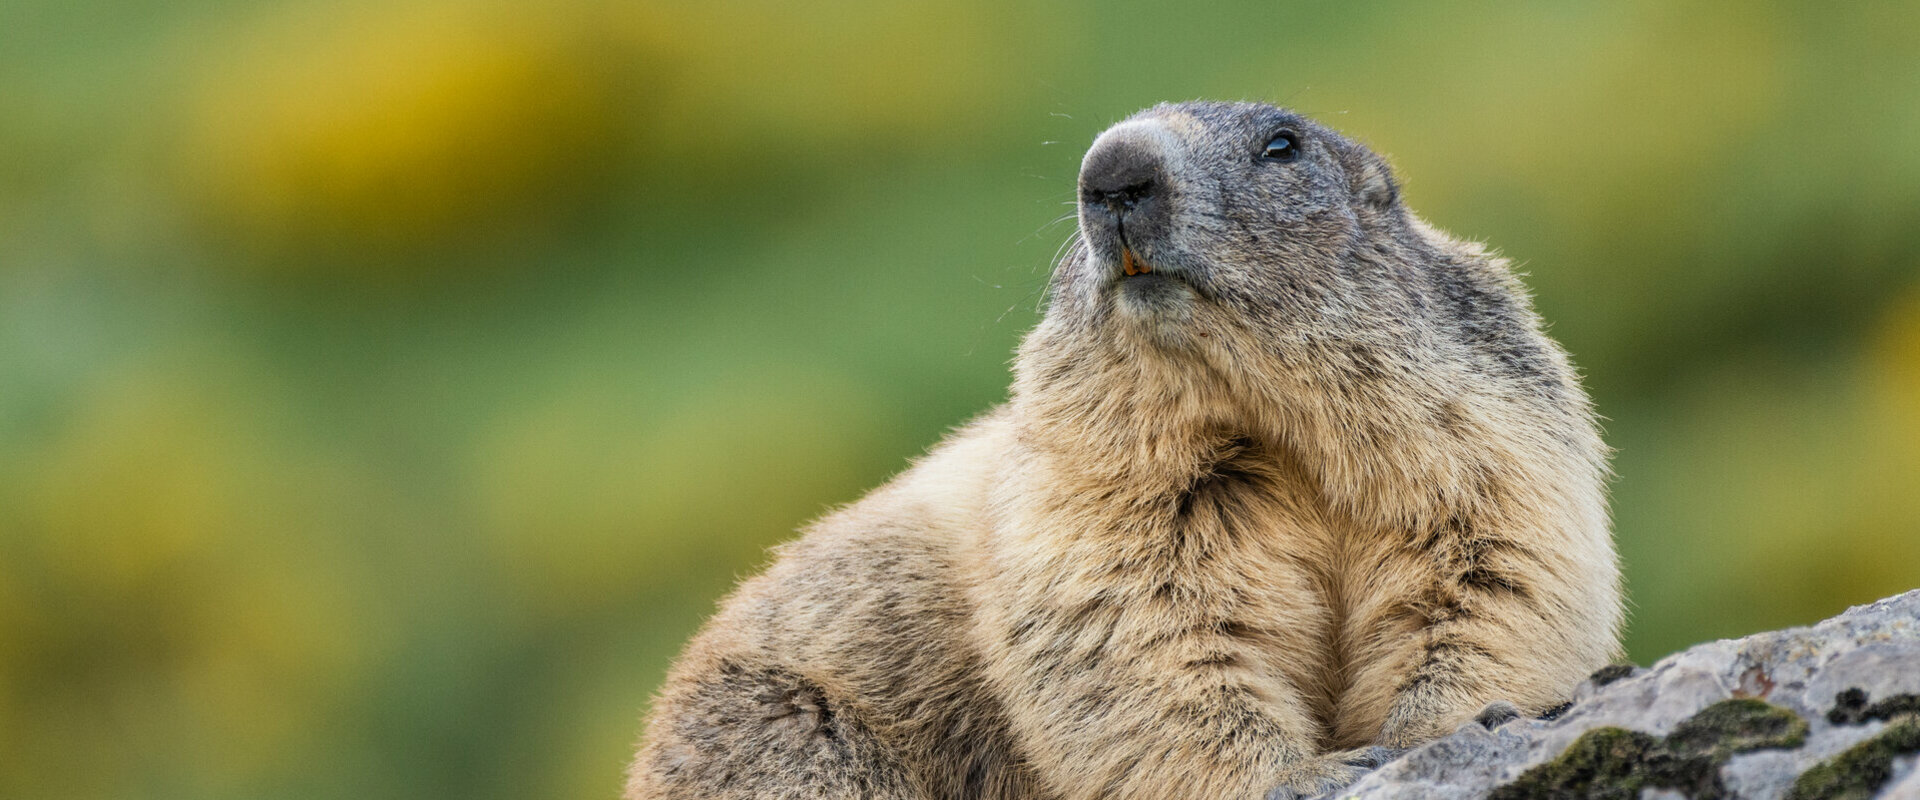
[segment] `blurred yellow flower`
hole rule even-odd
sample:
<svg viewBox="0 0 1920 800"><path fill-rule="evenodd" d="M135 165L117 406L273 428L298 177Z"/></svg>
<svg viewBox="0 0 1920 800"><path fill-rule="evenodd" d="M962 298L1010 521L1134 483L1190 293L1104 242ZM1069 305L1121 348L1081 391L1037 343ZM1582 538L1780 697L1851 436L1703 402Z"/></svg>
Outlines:
<svg viewBox="0 0 1920 800"><path fill-rule="evenodd" d="M1869 381L1879 413L1877 421L1890 429L1885 432L1895 446L1888 448L1904 456L1905 475L1913 491L1913 501L1920 506L1920 283L1915 283L1882 313L1880 322L1869 343L1871 372Z"/></svg>
<svg viewBox="0 0 1920 800"><path fill-rule="evenodd" d="M1006 62L985 13L964 4L843 1L832 7L765 2L643 3L607 9L579 2L521 6L450 2L283 11L233 33L238 45L203 58L178 169L217 235L288 257L270 263L314 263L313 253L401 248L488 237L494 227L538 224L603 195L632 167L653 183L701 183L741 171L743 165L799 149L927 136L954 142L977 130L986 110L1024 82Z"/></svg>
<svg viewBox="0 0 1920 800"><path fill-rule="evenodd" d="M440 4L425 7L365 6L323 16L311 9L275 17L243 33L239 48L207 63L187 137L184 170L205 195L216 222L233 226L236 235L317 246L341 244L408 245L474 232L475 224L510 224L518 217L540 218L551 206L593 191L618 150L626 125L611 84L607 49L590 33L530 6L511 12Z"/></svg>
<svg viewBox="0 0 1920 800"><path fill-rule="evenodd" d="M9 633L6 650L36 654L0 686L0 700L0 731L19 732L53 716L62 723L17 743L33 752L59 752L60 758L30 759L11 780L61 795L84 786L121 794L158 763L220 762L238 784L287 765L316 740L335 707L329 697L353 683L385 636L353 591L339 548L339 529L311 510L330 506L342 492L313 448L282 443L261 416L264 386L245 370L202 354L103 376L97 392L66 417L0 523L16 559L5 565L28 590L0 592L0 633ZM81 775L61 767L87 757L95 766Z"/></svg>

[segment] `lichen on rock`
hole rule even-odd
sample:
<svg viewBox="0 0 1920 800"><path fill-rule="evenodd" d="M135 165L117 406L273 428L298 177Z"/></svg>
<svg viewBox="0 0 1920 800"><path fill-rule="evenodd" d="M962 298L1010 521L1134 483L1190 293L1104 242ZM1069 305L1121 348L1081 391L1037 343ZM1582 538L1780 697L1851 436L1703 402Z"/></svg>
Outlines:
<svg viewBox="0 0 1920 800"><path fill-rule="evenodd" d="M1865 800L1872 797L1892 777L1895 759L1920 752L1920 695L1910 694L1897 695L1870 705L1865 691L1853 687L1837 696L1835 708L1828 713L1828 720L1835 724L1858 724L1879 720L1894 720L1883 731L1799 775L1785 800Z"/></svg>
<svg viewBox="0 0 1920 800"><path fill-rule="evenodd" d="M1878 735L1847 750L1839 756L1818 765L1801 775L1787 795L1787 800L1847 800L1871 798L1892 777L1894 760L1898 757L1920 752L1920 719L1906 717Z"/></svg>
<svg viewBox="0 0 1920 800"><path fill-rule="evenodd" d="M1713 800L1728 796L1718 769L1734 754L1765 748L1792 748L1804 743L1809 725L1789 710L1754 699L1729 699L1713 704L1682 723L1664 739L1617 727L1598 727L1582 735L1558 759L1529 770L1514 782L1493 790L1490 800L1552 800L1566 797L1637 799L1643 788L1671 788L1697 800Z"/></svg>
<svg viewBox="0 0 1920 800"><path fill-rule="evenodd" d="M1920 590L1852 609L1816 625L1700 644L1643 669L1621 664L1603 669L1574 689L1571 706L1552 718L1519 718L1486 727L1469 722L1453 734L1413 750L1336 794L1340 800L1530 800L1534 798L1794 798L1920 798Z"/></svg>
<svg viewBox="0 0 1920 800"><path fill-rule="evenodd" d="M1901 694L1870 704L1867 693L1856 687L1840 693L1836 698L1836 705L1827 715L1828 721L1835 725L1860 723L1873 720L1890 720L1901 714L1909 715L1920 714L1920 694Z"/></svg>

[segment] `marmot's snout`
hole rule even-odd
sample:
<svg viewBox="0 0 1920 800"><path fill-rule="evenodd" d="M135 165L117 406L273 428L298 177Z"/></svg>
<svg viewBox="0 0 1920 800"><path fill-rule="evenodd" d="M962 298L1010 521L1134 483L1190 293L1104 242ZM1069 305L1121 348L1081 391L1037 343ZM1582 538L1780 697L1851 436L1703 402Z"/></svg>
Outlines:
<svg viewBox="0 0 1920 800"><path fill-rule="evenodd" d="M1150 123L1138 122L1119 125L1101 136L1085 156L1080 175L1080 214L1083 235L1096 254L1115 263L1128 275L1153 271L1156 250L1164 249L1172 201L1162 132Z"/></svg>

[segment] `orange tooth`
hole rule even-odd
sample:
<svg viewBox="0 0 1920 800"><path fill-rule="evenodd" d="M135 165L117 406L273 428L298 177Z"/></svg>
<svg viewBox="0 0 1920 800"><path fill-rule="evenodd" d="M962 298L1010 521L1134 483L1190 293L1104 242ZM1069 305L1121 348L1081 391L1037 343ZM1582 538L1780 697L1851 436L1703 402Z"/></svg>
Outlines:
<svg viewBox="0 0 1920 800"><path fill-rule="evenodd" d="M1131 249L1123 247L1123 272L1129 276L1151 273L1151 269L1143 260L1137 259Z"/></svg>

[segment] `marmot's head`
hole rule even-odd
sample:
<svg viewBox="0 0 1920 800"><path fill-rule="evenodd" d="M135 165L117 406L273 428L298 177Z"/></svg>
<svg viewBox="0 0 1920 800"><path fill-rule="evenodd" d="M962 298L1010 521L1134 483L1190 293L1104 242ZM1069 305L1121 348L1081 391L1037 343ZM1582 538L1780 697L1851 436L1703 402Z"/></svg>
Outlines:
<svg viewBox="0 0 1920 800"><path fill-rule="evenodd" d="M1099 135L1084 158L1078 183L1080 235L1055 272L1048 315L1022 350L1023 390L1052 391L1071 385L1111 392L1132 389L1158 396L1188 396L1217 385L1229 400L1305 390L1353 405L1457 394L1465 386L1514 395L1553 394L1572 383L1563 359L1540 331L1524 291L1498 258L1428 227L1404 207L1386 162L1367 148L1289 110L1253 103L1194 102L1154 106Z"/></svg>
<svg viewBox="0 0 1920 800"><path fill-rule="evenodd" d="M1367 149L1293 112L1261 104L1197 102L1156 106L1117 124L1098 137L1084 158L1078 184L1081 247L1062 264L1054 285L1056 312L1088 316L1087 324L1138 326L1166 344L1180 344L1209 326L1209 306L1231 305L1242 322L1301 317L1334 293L1352 296L1350 257L1374 241L1405 238L1396 188L1384 161Z"/></svg>

